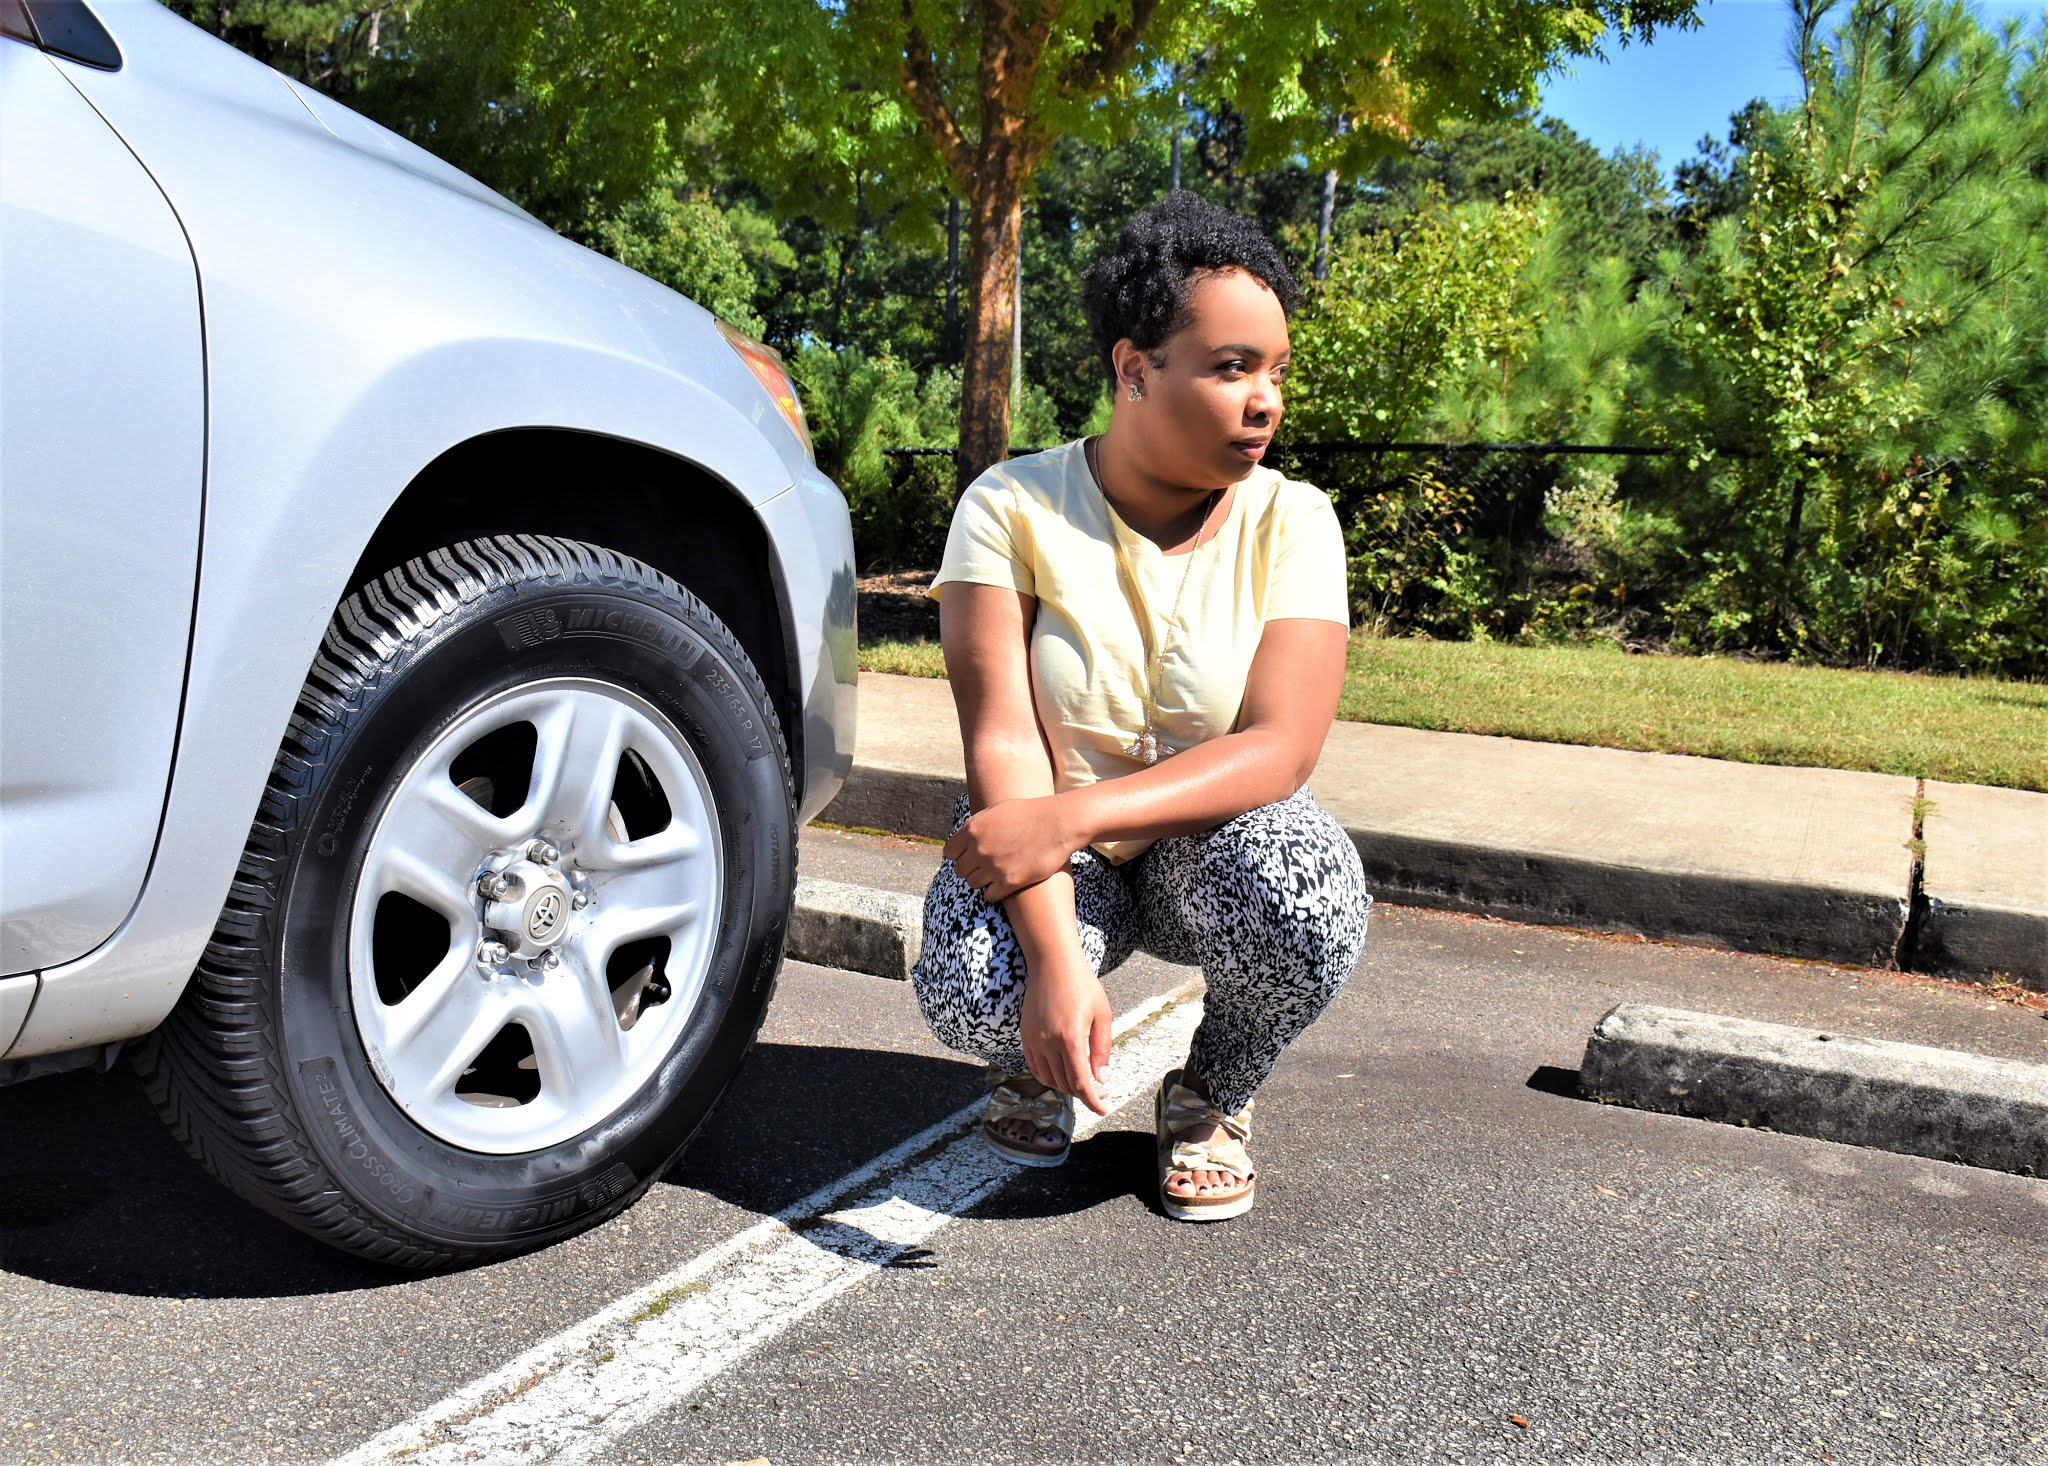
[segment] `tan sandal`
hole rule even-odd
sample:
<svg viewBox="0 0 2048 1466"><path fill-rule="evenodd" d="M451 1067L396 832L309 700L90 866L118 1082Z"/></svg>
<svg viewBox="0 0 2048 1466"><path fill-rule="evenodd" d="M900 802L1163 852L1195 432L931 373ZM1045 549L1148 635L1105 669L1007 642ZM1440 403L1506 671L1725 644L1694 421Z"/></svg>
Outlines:
<svg viewBox="0 0 2048 1466"><path fill-rule="evenodd" d="M1068 1158L1075 1121L1073 1102L1069 1096L1048 1088L1035 1095L1026 1095L1015 1087L1015 1080L1032 1080L1029 1074L1012 1074L991 1066L985 1076L990 1091L980 1130L983 1141L1000 1156L1016 1164L1035 1167L1056 1167ZM999 1132L995 1127L1000 1121L1022 1120L1033 1128L1034 1140L1024 1143ZM1057 1144L1042 1143L1038 1137L1045 1131L1057 1131L1061 1137Z"/></svg>
<svg viewBox="0 0 2048 1466"><path fill-rule="evenodd" d="M1249 1101L1240 1113L1229 1114L1213 1108L1205 1097L1179 1083L1183 1070L1174 1070L1163 1076L1156 1104L1159 1198L1163 1210L1176 1220L1213 1221L1236 1217L1250 1210L1254 1203L1256 1175L1244 1143L1248 1140L1253 1106ZM1241 1183L1230 1190L1194 1196L1177 1196L1166 1185L1173 1173L1205 1170L1226 1173ZM1204 1123L1219 1127L1224 1133L1202 1142L1179 1139L1186 1131Z"/></svg>

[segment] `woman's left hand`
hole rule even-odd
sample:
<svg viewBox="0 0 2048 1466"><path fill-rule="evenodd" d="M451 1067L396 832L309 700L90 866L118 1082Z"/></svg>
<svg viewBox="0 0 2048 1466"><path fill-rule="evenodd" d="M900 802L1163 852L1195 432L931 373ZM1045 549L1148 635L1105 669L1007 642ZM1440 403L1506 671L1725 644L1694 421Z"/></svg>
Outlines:
<svg viewBox="0 0 2048 1466"><path fill-rule="evenodd" d="M1066 867L1068 858L1087 841L1077 838L1066 817L1067 808L1057 795L1000 801L974 814L943 846L943 853L967 883L981 890L988 901L996 902L1043 881Z"/></svg>

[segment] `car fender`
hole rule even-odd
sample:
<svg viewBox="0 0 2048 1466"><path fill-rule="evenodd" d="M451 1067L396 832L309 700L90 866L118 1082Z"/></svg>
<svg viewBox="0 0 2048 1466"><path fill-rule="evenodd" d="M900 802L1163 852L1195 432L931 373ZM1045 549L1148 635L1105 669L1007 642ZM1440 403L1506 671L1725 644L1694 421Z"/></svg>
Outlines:
<svg viewBox="0 0 2048 1466"><path fill-rule="evenodd" d="M202 550L185 703L160 842L140 899L116 933L88 956L45 972L11 1057L102 1043L148 1031L170 1010L211 933L299 688L358 556L390 505L425 466L458 443L503 429L553 426L632 441L695 463L758 507L811 471L802 443L699 306L513 212L344 142L319 123L279 77L153 4L99 6L125 55L118 74L59 63L163 186L199 259L208 375L208 439Z"/></svg>

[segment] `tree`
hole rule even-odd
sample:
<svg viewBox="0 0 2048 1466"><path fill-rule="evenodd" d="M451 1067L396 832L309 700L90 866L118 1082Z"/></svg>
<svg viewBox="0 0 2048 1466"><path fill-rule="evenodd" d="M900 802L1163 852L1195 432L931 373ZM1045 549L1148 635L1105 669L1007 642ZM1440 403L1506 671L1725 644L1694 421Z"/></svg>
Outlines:
<svg viewBox="0 0 2048 1466"><path fill-rule="evenodd" d="M1726 145L1710 135L1700 138L1695 156L1675 166L1674 183L1678 200L1675 221L1680 237L1693 241L1704 235L1715 220L1739 214L1748 201L1747 182L1741 159L1752 150L1766 145L1773 115L1767 102L1756 98L1731 115Z"/></svg>
<svg viewBox="0 0 2048 1466"><path fill-rule="evenodd" d="M888 158L901 185L932 169L965 203L968 268L960 472L968 477L999 458L1009 437L1011 342L1024 195L1036 169L1063 136L1106 142L1141 126L1178 125L1174 66L1189 102L1222 130L1242 128L1241 164L1252 173L1298 157L1312 176L1332 166L1353 174L1402 139L1434 133L1453 118L1500 119L1522 104L1539 72L1561 55L1596 55L1604 33L1645 40L1660 26L1692 24L1695 0L1508 0L1489 8L1483 33L1467 7L1438 0L1280 0L1212 6L1188 0L858 0L830 7L803 0L734 5L728 0L690 0L673 12L672 33L697 38L698 76L723 99L741 145L793 152L774 140L802 134L820 151Z"/></svg>
<svg viewBox="0 0 2048 1466"><path fill-rule="evenodd" d="M363 107L580 238L669 173L683 131L715 118L723 160L762 189L781 218L805 216L857 239L872 214L935 244L937 204L950 190L964 205L967 262L961 471L968 476L1000 457L1009 435L1012 330L1025 193L1038 166L1063 136L1105 143L1139 129L1179 127L1183 94L1197 121L1196 153L1223 159L1228 179L1292 163L1316 179L1331 167L1352 175L1405 139L1432 135L1456 118L1491 120L1513 115L1544 68L1563 55L1595 55L1610 27L1625 42L1692 19L1697 0L1497 0L1481 26L1454 0L1237 0L1214 7L1197 0L590 0L423 0L408 13L403 58L362 86ZM328 6L263 0L269 34L289 36L292 13L327 15ZM335 35L354 36L372 9L336 10ZM837 299L843 309L849 266L842 250ZM222 12L225 0L189 0Z"/></svg>
<svg viewBox="0 0 2048 1466"><path fill-rule="evenodd" d="M597 227L596 243L621 263L687 295L728 323L758 335L764 325L753 309L758 280L746 246L745 215L736 218L709 200L692 197L685 181L675 178L662 181ZM778 239L769 258L776 265L794 266L794 254Z"/></svg>
<svg viewBox="0 0 2048 1466"><path fill-rule="evenodd" d="M1672 240L1667 196L1654 155L1638 150L1604 155L1557 118L1523 115L1503 124L1455 124L1435 138L1414 140L1405 149L1380 161L1364 176L1357 201L1344 209L1337 230L1388 228L1421 207L1426 191L1434 185L1450 203L1497 202L1515 192L1539 192L1552 204L1555 229L1567 243L1574 264L1583 269L1609 256L1622 256L1637 273L1647 272L1658 250Z"/></svg>
<svg viewBox="0 0 2048 1466"><path fill-rule="evenodd" d="M1688 508L1706 576L1689 599L1702 639L1840 661L2027 669L2048 649L2048 535L2039 531L2048 450L2039 422L2048 405L2048 249L2048 65L2015 25L1994 37L1962 5L1860 0L1841 14L1832 0L1794 0L1794 42L1806 88L1801 104L1756 121L1741 161L1740 211L1713 222L1683 283L1696 380L1676 405L1697 420L1707 488ZM1716 462L1716 444L1742 456Z"/></svg>
<svg viewBox="0 0 2048 1466"><path fill-rule="evenodd" d="M1450 206L1434 186L1408 227L1366 235L1334 260L1329 277L1316 288L1296 337L1300 364L1287 423L1290 436L1397 441L1416 437L1448 390L1474 371L1500 373L1526 345L1534 324L1522 306L1520 283L1546 227L1545 209L1532 195L1514 195L1497 205Z"/></svg>
<svg viewBox="0 0 2048 1466"><path fill-rule="evenodd" d="M403 47L409 6L353 0L167 0L170 9L265 64L347 102L372 70Z"/></svg>
<svg viewBox="0 0 2048 1466"><path fill-rule="evenodd" d="M1179 109L1175 75L1193 103L1244 125L1243 163L1252 170L1299 156L1315 174L1332 167L1355 173L1398 139L1433 133L1454 117L1501 118L1526 97L1536 77L1556 56L1593 54L1607 29L1644 40L1660 26L1691 23L1695 0L1576 0L1571 4L1510 0L1490 7L1484 34L1465 5L1374 0L1279 0L1208 7L1195 0L851 0L838 11L786 0L783 6L820 13L863 87L906 98L920 133L967 204L969 275L961 459L963 478L998 460L1010 434L1010 339L1024 198L1032 173L1064 134L1103 140Z"/></svg>

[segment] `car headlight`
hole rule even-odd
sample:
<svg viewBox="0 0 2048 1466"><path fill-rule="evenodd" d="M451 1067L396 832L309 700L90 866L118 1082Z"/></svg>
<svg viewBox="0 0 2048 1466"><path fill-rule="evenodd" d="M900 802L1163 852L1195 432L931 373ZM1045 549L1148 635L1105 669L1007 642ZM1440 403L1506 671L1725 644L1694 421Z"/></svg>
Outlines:
<svg viewBox="0 0 2048 1466"><path fill-rule="evenodd" d="M721 320L716 322L719 333L766 389L778 409L798 436L808 454L815 460L815 453L802 405L793 379L787 370L779 353L773 348L748 336Z"/></svg>

